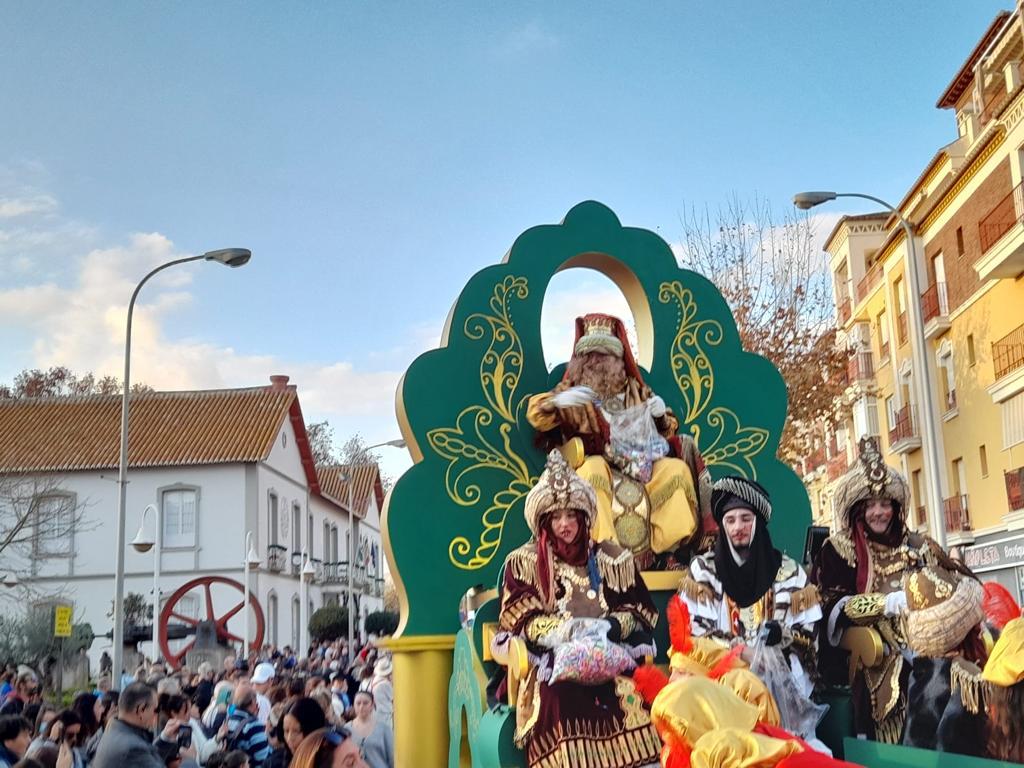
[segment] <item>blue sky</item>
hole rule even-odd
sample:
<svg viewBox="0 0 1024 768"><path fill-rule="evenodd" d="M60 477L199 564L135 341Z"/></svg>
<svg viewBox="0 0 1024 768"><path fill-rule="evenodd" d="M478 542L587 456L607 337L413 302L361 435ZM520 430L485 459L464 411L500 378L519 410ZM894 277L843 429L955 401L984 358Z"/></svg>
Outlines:
<svg viewBox="0 0 1024 768"><path fill-rule="evenodd" d="M782 211L793 192L807 188L844 188L899 200L937 148L956 137L953 116L933 104L998 10L1013 7L1010 1L816 2L769 3L199 3L6 2L0 30L0 380L27 366L58 364L117 373L124 309L134 281L159 259L236 244L253 249L253 263L235 272L204 265L164 276L145 290L137 334L138 376L155 386L173 388L261 384L274 371L292 374L309 417L329 417L340 435L358 429L371 440L393 437L391 398L395 381L415 354L435 344L449 306L471 273L500 259L519 232L534 224L558 221L574 203L593 197L611 206L626 223L658 230L670 243L680 240L679 213L689 204L716 206L733 194L760 193ZM606 287L586 279L579 289L598 295ZM563 295L567 318L579 299Z"/></svg>

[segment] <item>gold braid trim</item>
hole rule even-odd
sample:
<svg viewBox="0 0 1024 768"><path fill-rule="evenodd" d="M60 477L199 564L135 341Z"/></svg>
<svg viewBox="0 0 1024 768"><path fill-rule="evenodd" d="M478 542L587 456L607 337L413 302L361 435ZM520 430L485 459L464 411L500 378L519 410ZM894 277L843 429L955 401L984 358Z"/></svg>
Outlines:
<svg viewBox="0 0 1024 768"><path fill-rule="evenodd" d="M636 584L636 566L630 551L625 549L615 555L610 554L603 548L599 548L596 554L597 567L603 583L613 590L620 593L626 592Z"/></svg>
<svg viewBox="0 0 1024 768"><path fill-rule="evenodd" d="M795 591L791 594L790 605L790 609L791 615L796 615L801 613L820 603L820 597L816 585L810 584L805 587Z"/></svg>
<svg viewBox="0 0 1024 768"><path fill-rule="evenodd" d="M528 621L525 628L525 633L528 639L536 644L542 637L555 630L563 624L563 620L556 616L542 615L534 618Z"/></svg>
<svg viewBox="0 0 1024 768"><path fill-rule="evenodd" d="M675 475L654 493L649 495L651 506L653 510L657 510L662 506L679 490L687 490L688 484L692 492L692 482L687 472L687 476ZM693 499L688 496L695 514L697 513L697 509Z"/></svg>
<svg viewBox="0 0 1024 768"><path fill-rule="evenodd" d="M625 639L631 635L635 629L636 623L634 616L630 613L622 611L611 612L611 617L617 620L621 628L621 639Z"/></svg>
<svg viewBox="0 0 1024 768"><path fill-rule="evenodd" d="M515 631L523 619L532 613L547 613L547 608L536 594L525 593L514 599L504 598L499 615L499 624L502 630Z"/></svg>
<svg viewBox="0 0 1024 768"><path fill-rule="evenodd" d="M885 595L880 592L854 595L844 606L844 613L855 623L863 625L872 623L884 614L885 604Z"/></svg>
<svg viewBox="0 0 1024 768"><path fill-rule="evenodd" d="M505 568L515 579L540 589L538 573L538 558L535 548L530 545L519 548L510 553L506 559Z"/></svg>
<svg viewBox="0 0 1024 768"><path fill-rule="evenodd" d="M986 686L976 671L971 671L957 660L951 666L950 673L951 693L955 693L959 688L964 708L973 714L980 713Z"/></svg>
<svg viewBox="0 0 1024 768"><path fill-rule="evenodd" d="M683 580L679 589L692 600L699 603L708 604L712 603L715 599L715 593L709 585L696 581L688 574Z"/></svg>

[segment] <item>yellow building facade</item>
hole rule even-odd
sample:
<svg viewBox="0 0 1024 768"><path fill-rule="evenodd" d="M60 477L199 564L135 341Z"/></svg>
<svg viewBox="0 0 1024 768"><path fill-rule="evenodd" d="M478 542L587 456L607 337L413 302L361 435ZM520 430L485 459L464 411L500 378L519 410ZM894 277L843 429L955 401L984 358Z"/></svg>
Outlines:
<svg viewBox="0 0 1024 768"><path fill-rule="evenodd" d="M987 580L1000 580L1019 598L1024 597L1024 191L1022 171L1024 164L1024 30L1021 9L997 16L936 104L954 115L958 138L939 150L897 207L912 226L920 285L918 296L910 289L908 244L898 218L888 212L844 217L825 243L836 299L838 342L851 351L839 428L821 435L803 469L817 524L831 524L836 481L856 455L857 440L868 434L877 437L888 462L907 475L912 495L907 524L961 550L966 561ZM918 387L912 301L920 305L925 339L923 353L931 384L923 398ZM938 446L938 477L930 477L923 459L923 426L930 419ZM930 482L936 484L937 510L928 502Z"/></svg>

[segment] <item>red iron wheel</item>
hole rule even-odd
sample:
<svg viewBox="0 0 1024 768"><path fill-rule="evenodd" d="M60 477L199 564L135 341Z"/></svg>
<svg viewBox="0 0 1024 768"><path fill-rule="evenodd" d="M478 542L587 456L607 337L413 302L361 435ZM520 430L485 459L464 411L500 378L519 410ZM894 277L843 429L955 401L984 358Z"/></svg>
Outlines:
<svg viewBox="0 0 1024 768"><path fill-rule="evenodd" d="M242 643L244 639L228 630L228 621L244 608L244 585L234 580L219 576L204 576L190 581L181 586L165 603L159 616L159 644L164 658L176 669L182 667L186 654L195 644L194 637L177 652L172 652L169 647L168 627L172 619L177 623L185 624L195 630L201 621L213 622L218 640L224 642ZM205 618L199 619L184 615L176 610L183 597L197 588L202 588L205 602ZM215 583L235 588L239 593L238 602L231 608L218 616L214 609L212 587ZM265 628L264 615L255 594L250 591L249 601L255 615L254 634L250 639L250 647L262 648Z"/></svg>

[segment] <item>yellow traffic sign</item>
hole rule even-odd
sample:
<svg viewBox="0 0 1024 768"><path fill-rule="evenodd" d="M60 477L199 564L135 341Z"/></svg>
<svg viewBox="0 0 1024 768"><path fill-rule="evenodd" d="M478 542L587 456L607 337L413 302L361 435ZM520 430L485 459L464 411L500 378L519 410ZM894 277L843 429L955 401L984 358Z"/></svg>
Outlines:
<svg viewBox="0 0 1024 768"><path fill-rule="evenodd" d="M63 638L70 637L72 633L72 606L56 606L54 620L54 637L61 637Z"/></svg>

